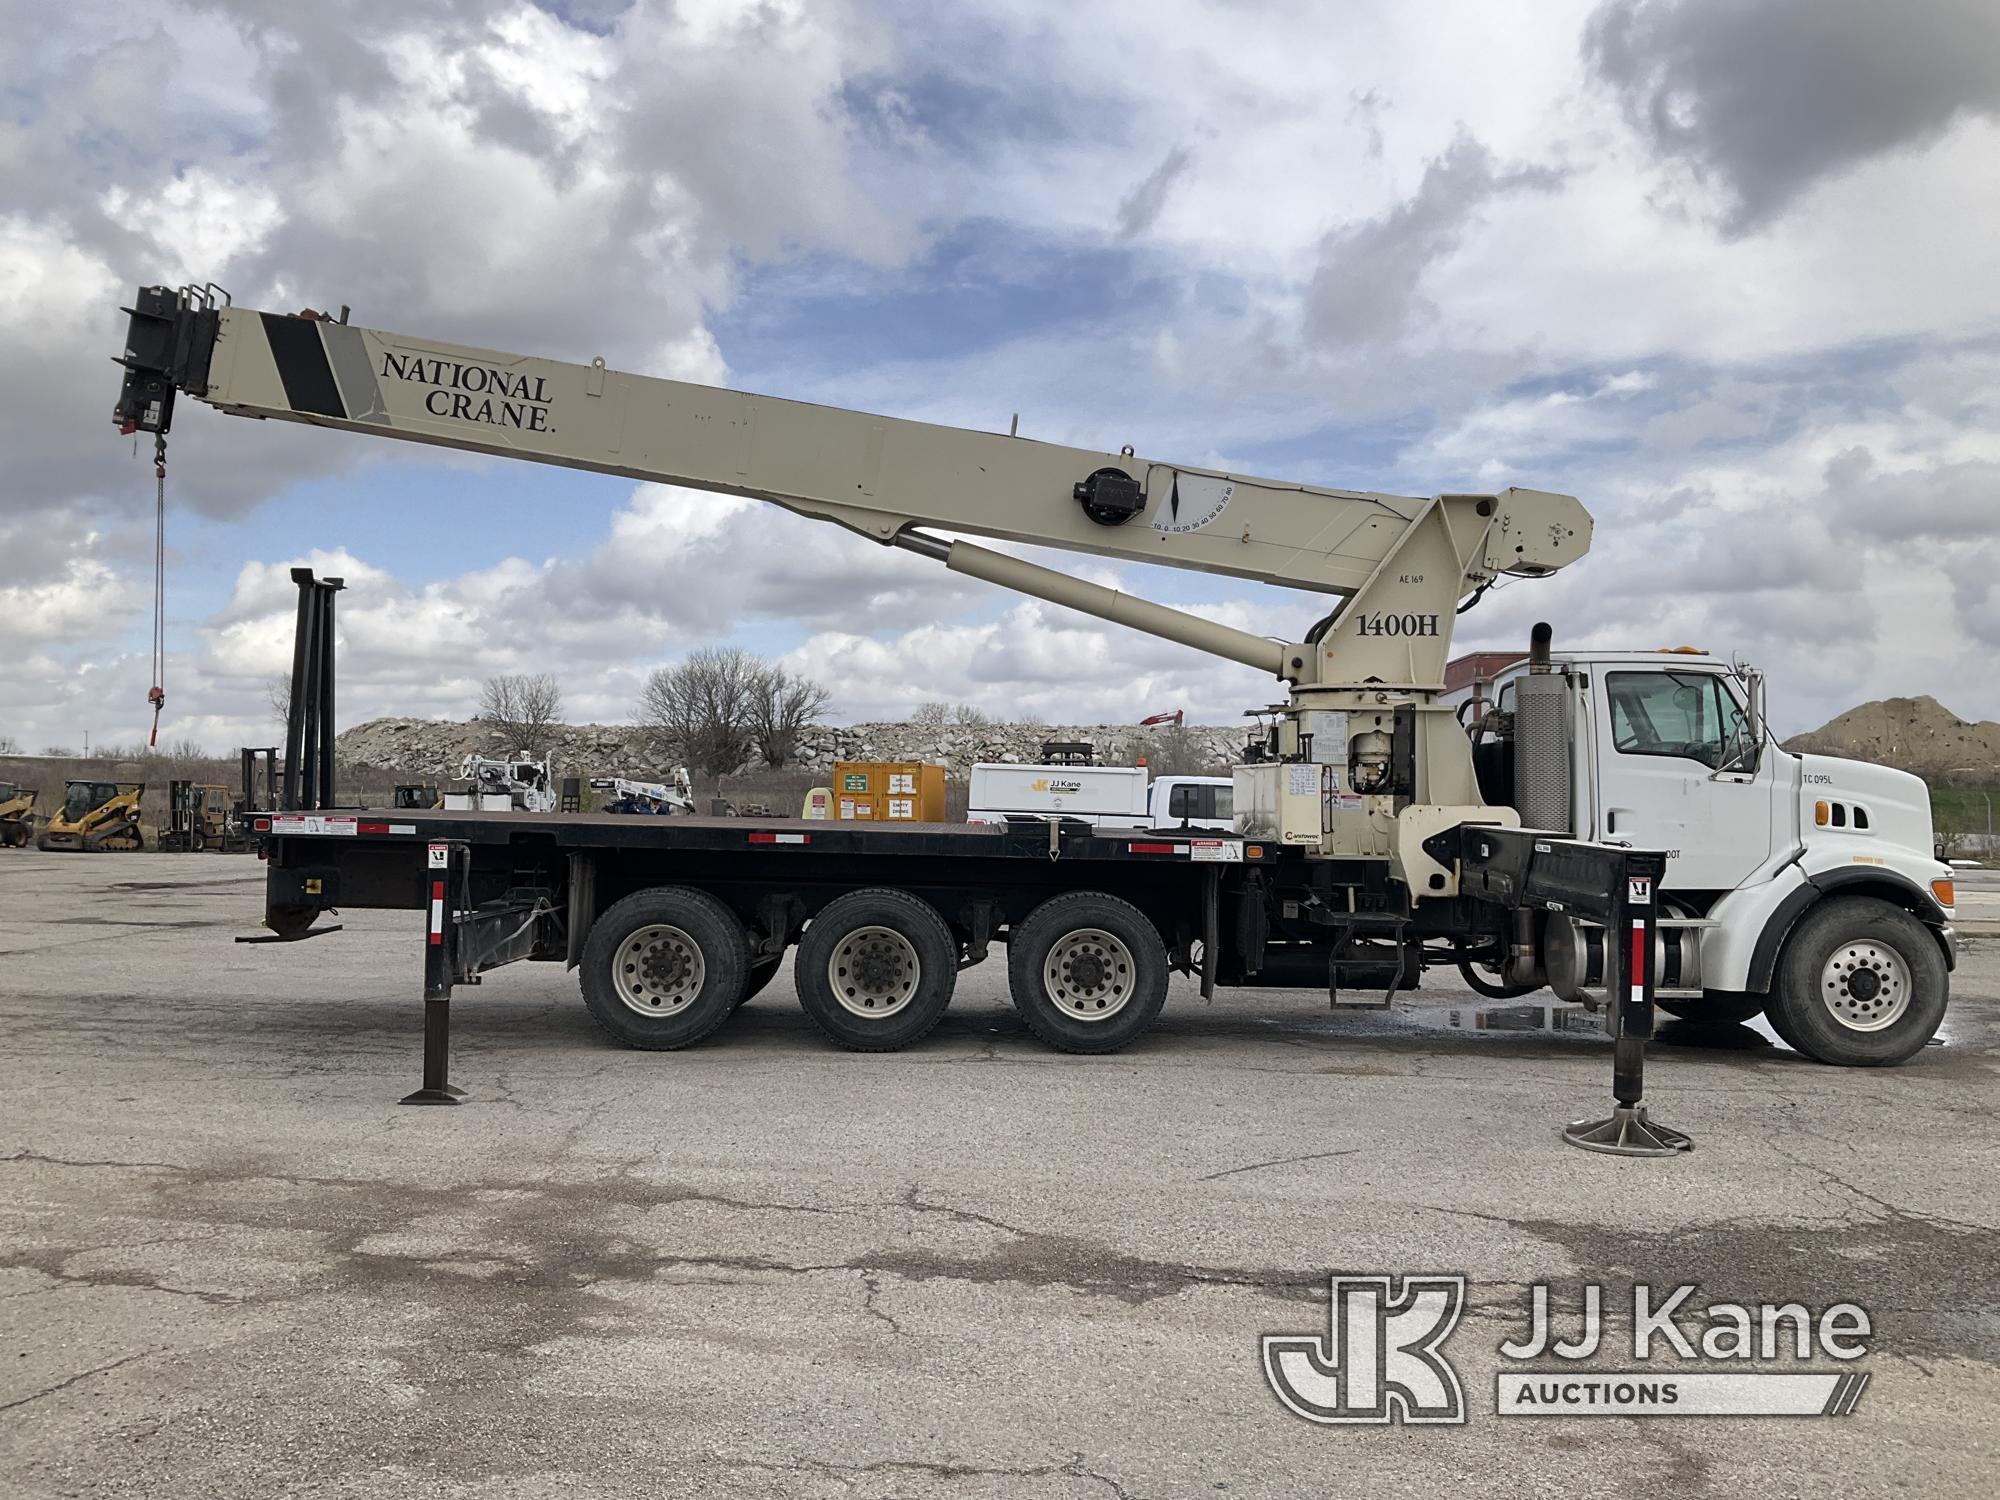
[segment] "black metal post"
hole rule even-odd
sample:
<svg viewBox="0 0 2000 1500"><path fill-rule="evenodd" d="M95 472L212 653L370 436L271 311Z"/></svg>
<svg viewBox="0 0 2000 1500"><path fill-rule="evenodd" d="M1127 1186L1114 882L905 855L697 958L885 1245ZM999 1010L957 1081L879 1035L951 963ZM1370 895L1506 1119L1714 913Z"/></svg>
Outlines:
<svg viewBox="0 0 2000 1500"><path fill-rule="evenodd" d="M426 873L424 1050L422 1087L399 1100L403 1105L457 1105L465 1092L449 1083L449 1002L457 966L458 930L456 915L459 893L464 890L470 850L465 844L435 843L429 844Z"/></svg>
<svg viewBox="0 0 2000 1500"><path fill-rule="evenodd" d="M320 655L318 712L319 716L318 804L321 809L335 806L334 774L334 751L336 727L335 607L337 594L345 585L340 578L327 578L317 585L321 613L318 629Z"/></svg>
<svg viewBox="0 0 2000 1500"><path fill-rule="evenodd" d="M1621 860L1604 931L1603 966L1610 1032L1614 1043L1613 1079L1614 1111L1603 1120L1573 1122L1561 1132L1566 1141L1583 1149L1635 1156L1669 1156L1692 1149L1692 1139L1684 1133L1650 1121L1643 1104L1645 1051L1655 1031L1655 953L1657 874L1650 861Z"/></svg>
<svg viewBox="0 0 2000 1500"><path fill-rule="evenodd" d="M307 666L310 651L314 611L311 585L312 575L310 569L294 569L291 574L299 589L290 692L287 700L284 778L280 807L286 811L300 811L300 773L307 691Z"/></svg>

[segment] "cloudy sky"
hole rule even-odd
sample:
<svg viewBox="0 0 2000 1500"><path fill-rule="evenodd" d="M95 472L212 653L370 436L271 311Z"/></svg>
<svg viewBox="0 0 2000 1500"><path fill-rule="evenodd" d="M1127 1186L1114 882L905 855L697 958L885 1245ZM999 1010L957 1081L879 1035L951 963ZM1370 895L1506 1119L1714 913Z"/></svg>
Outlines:
<svg viewBox="0 0 2000 1500"><path fill-rule="evenodd" d="M152 469L108 424L125 301L138 283L213 281L265 309L348 305L368 325L923 418L1028 435L1311 482L1419 494L1523 484L1578 493L1598 518L1595 551L1556 579L1500 589L1460 623L1460 648L1517 645L1539 617L1568 645L1698 644L1768 664L1779 728L1803 729L1867 697L1930 692L1963 716L2000 716L2000 270L2000 8L1981 0L1537 0L1534 4L1201 0L970 0L945 8L903 0L170 1L142 7L73 0L0 33L0 726L25 747L138 738L147 719ZM1127 720L1168 707L1225 722L1271 693L1257 674L943 574L936 566L756 504L226 417L184 402L172 443L166 736L222 747L270 739L265 683L289 661L289 565L344 573L342 716L466 714L490 672L554 671L576 718L629 719L645 671L703 643L738 642L824 678L840 719L898 716L931 697L1058 720ZM1192 574L1122 569L1124 586L1292 639L1315 617L1310 600Z"/></svg>

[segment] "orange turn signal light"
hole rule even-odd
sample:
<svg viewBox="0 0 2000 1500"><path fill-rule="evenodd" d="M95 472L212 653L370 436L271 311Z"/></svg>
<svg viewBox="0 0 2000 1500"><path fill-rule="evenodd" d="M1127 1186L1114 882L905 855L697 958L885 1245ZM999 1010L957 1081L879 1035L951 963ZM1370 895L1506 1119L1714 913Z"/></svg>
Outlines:
<svg viewBox="0 0 2000 1500"><path fill-rule="evenodd" d="M1823 799L1815 802L1815 824L1822 827L1829 825L1830 820L1830 804Z"/></svg>
<svg viewBox="0 0 2000 1500"><path fill-rule="evenodd" d="M1953 878L1934 879L1930 883L1930 891L1941 906L1951 908L1955 906L1955 882Z"/></svg>

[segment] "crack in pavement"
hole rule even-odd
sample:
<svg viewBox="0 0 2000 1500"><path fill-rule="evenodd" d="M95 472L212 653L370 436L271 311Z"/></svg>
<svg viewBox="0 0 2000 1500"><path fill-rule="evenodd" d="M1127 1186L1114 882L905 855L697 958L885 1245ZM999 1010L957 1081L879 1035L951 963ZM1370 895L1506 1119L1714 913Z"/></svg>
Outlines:
<svg viewBox="0 0 2000 1500"><path fill-rule="evenodd" d="M99 1288L131 1289L192 1298L213 1305L237 1306L260 1300L254 1296L201 1290L175 1286L133 1274L110 1270L74 1272L63 1269L63 1263L77 1254L99 1253L137 1247L109 1246L78 1250L67 1250L43 1256L16 1256L0 1260L0 1270L28 1270L50 1277L56 1285L77 1285ZM46 1291L57 1289L49 1286L37 1290Z"/></svg>
<svg viewBox="0 0 2000 1500"><path fill-rule="evenodd" d="M938 1479L991 1478L1023 1479L1063 1477L1081 1479L1101 1485L1117 1500L1140 1500L1139 1496L1113 1477L1087 1466L1082 1452L1076 1452L1067 1463L1024 1466L1005 1466L931 1460L881 1460L864 1464L841 1463L830 1460L799 1458L787 1463L708 1456L710 1461L723 1468L798 1473L816 1473L840 1480L852 1487L854 1477L899 1473L924 1475Z"/></svg>
<svg viewBox="0 0 2000 1500"><path fill-rule="evenodd" d="M866 1291L863 1309L873 1317L888 1324L895 1335L900 1336L905 1332L897 1319L877 1304L882 1290L879 1276L871 1272L863 1272L861 1278Z"/></svg>
<svg viewBox="0 0 2000 1500"><path fill-rule="evenodd" d="M28 1396L0 1404L0 1411L12 1410L55 1394L82 1381L122 1367L161 1351L155 1350L146 1350L70 1376Z"/></svg>
<svg viewBox="0 0 2000 1500"><path fill-rule="evenodd" d="M1267 1168L1311 1161L1351 1156L1360 1154L1359 1148L1343 1150L1320 1152L1256 1162L1215 1172L1196 1179L1204 1182Z"/></svg>
<svg viewBox="0 0 2000 1500"><path fill-rule="evenodd" d="M107 1168L163 1171L184 1173L194 1170L186 1165L165 1162L73 1159L52 1156L29 1150L21 1150L0 1157L0 1163L25 1161L81 1168Z"/></svg>

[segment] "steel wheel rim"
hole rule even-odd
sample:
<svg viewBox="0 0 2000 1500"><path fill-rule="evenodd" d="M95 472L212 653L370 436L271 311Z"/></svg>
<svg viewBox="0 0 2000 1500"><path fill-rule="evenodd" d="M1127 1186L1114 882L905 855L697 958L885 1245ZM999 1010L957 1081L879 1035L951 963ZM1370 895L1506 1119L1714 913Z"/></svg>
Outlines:
<svg viewBox="0 0 2000 1500"><path fill-rule="evenodd" d="M1909 966L1897 948L1879 940L1859 939L1840 945L1823 966L1819 994L1828 1011L1843 1028L1857 1032L1875 1032L1893 1025L1908 1011L1913 987Z"/></svg>
<svg viewBox="0 0 2000 1500"><path fill-rule="evenodd" d="M827 962L828 987L841 1008L862 1019L879 1020L901 1013L915 998L922 978L921 963L913 943L902 933L879 924L854 928L839 940Z"/></svg>
<svg viewBox="0 0 2000 1500"><path fill-rule="evenodd" d="M706 964L700 945L683 929L667 924L652 924L636 929L623 940L613 958L612 975L617 996L628 1009L647 1017L669 1017L685 1011L700 995L706 980Z"/></svg>
<svg viewBox="0 0 2000 1500"><path fill-rule="evenodd" d="M1084 928L1067 933L1052 946L1043 965L1044 990L1050 1000L1066 1017L1085 1022L1104 1021L1119 1013L1137 992L1136 962L1128 946L1115 935L1102 929Z"/></svg>

